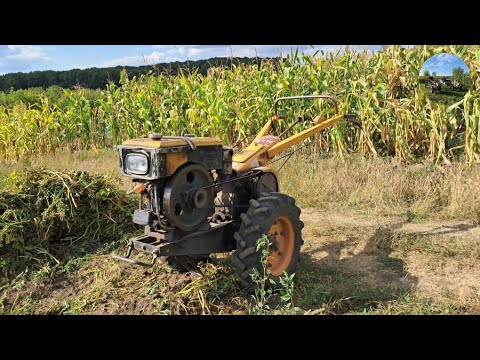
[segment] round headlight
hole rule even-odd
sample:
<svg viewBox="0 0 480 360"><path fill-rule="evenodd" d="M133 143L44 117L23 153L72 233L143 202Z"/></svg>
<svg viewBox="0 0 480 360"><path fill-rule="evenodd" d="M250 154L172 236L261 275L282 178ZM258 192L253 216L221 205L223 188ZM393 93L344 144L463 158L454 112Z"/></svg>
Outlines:
<svg viewBox="0 0 480 360"><path fill-rule="evenodd" d="M135 174L147 174L148 170L148 160L146 156L142 154L132 153L126 155L125 163L127 171L128 171Z"/></svg>

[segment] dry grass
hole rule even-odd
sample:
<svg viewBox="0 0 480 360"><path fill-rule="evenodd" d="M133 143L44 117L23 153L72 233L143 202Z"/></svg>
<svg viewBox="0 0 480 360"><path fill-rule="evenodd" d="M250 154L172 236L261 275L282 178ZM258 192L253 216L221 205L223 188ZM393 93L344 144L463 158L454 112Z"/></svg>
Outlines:
<svg viewBox="0 0 480 360"><path fill-rule="evenodd" d="M305 209L301 215L305 225L303 236L305 241L298 273L297 296L298 305L307 311L323 313L415 314L480 313L480 268L478 264L480 227L469 223L411 223L406 216L374 217L352 212L318 214L318 209Z"/></svg>
<svg viewBox="0 0 480 360"><path fill-rule="evenodd" d="M212 263L200 265L204 276L193 272L179 273L158 262L152 269L147 270L143 268L130 266L112 259L109 255L97 255L87 259L79 266L57 275L54 280L37 277L30 281L19 281L5 291L3 300L0 296L0 310L9 314L175 314L229 314L242 313L246 305L245 297L238 286L233 275L233 270L228 264L228 259L219 259Z"/></svg>
<svg viewBox="0 0 480 360"><path fill-rule="evenodd" d="M480 164L467 165L461 162L456 162L441 168L430 163L408 165L392 160L377 158L368 159L360 156L351 156L344 159L300 156L291 158L279 173L281 190L296 198L301 206L330 210L335 209L352 209L376 215L406 215L414 219L453 219L480 222ZM24 170L29 165L46 167L53 170L66 171L73 169L109 175L124 189L129 189L132 181L121 176L118 166L117 152L109 149L73 152L66 152L55 155L43 155L26 162L14 164L0 162L0 177L14 170Z"/></svg>
<svg viewBox="0 0 480 360"><path fill-rule="evenodd" d="M0 162L0 177L4 176L13 171L23 171L31 167L45 167L51 170L58 171L67 172L71 170L86 171L91 173L108 175L124 188L129 189L131 184L131 180L121 176L118 161L118 153L111 149L96 149L87 151L82 150L75 152L66 151L55 154L37 156L29 160L25 160L20 162Z"/></svg>
<svg viewBox="0 0 480 360"><path fill-rule="evenodd" d="M391 215L408 214L411 218L438 219L462 219L480 222L480 165L469 166L462 163L455 163L441 168L430 164L407 165L383 159L367 159L360 157L351 157L343 160L336 158L316 158L292 160L280 171L281 190L297 198L301 206L328 209L355 209L374 214Z"/></svg>
<svg viewBox="0 0 480 360"><path fill-rule="evenodd" d="M480 189L478 182L480 171L478 166L466 166L457 163L441 168L425 165L408 166L380 159L353 158L344 159L292 159L280 173L282 190L297 198L303 210L302 219L306 225L303 232L305 241L298 270L294 305L307 314L476 314L480 313L480 269L478 263L480 257L479 228ZM227 255L216 256L214 262L203 267L204 277L193 274L179 274L159 265L147 271L115 262L104 253L70 261L65 267L65 271L57 275L39 273L32 278L19 278L6 289L0 289L0 313L85 314L244 314L248 298L238 287ZM127 188L129 184L118 174L116 152L96 151L37 158L31 162L57 170L76 169L111 175ZM0 175L13 169L0 164ZM26 165L15 165L20 171Z"/></svg>

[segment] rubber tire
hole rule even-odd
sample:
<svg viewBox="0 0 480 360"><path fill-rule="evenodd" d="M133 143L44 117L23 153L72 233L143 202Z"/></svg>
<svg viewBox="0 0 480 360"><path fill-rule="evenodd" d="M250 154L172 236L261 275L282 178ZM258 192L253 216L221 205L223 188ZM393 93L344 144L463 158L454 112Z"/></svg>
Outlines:
<svg viewBox="0 0 480 360"><path fill-rule="evenodd" d="M248 293L254 293L257 286L252 280L250 276L255 268L260 271L262 269L261 264L261 248L257 253L256 249L258 240L263 234L267 235L274 220L281 216L288 216L292 223L295 235L295 243L291 261L285 271L289 274L295 273L299 258L300 248L303 243L301 232L304 226L300 218L301 209L295 205L295 200L291 197L282 193L276 192L262 193L258 199L253 199L249 201L250 206L247 212L241 215L241 224L239 229L234 235L236 242L236 250L232 257L232 260L236 268L236 275L242 285ZM276 285L279 285L279 277L271 275ZM275 287L267 281L266 287Z"/></svg>

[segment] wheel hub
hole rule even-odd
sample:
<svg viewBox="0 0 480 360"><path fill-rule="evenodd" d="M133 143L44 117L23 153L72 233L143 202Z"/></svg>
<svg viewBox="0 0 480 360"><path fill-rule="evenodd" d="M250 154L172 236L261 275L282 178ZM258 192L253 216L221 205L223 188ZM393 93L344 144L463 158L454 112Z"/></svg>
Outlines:
<svg viewBox="0 0 480 360"><path fill-rule="evenodd" d="M272 275L279 276L288 268L294 251L294 246L295 236L292 222L287 216L281 216L274 221L269 231L269 236L272 240L272 245L270 248L270 253L267 259L267 265Z"/></svg>
<svg viewBox="0 0 480 360"><path fill-rule="evenodd" d="M204 189L193 189L190 193L190 203L192 204L193 208L197 208L199 209L203 208L207 205L208 201L208 192Z"/></svg>

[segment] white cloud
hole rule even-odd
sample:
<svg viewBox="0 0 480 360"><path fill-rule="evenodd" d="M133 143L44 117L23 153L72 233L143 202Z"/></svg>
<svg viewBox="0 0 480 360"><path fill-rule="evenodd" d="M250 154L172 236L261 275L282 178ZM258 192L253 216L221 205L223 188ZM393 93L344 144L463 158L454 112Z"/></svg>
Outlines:
<svg viewBox="0 0 480 360"><path fill-rule="evenodd" d="M140 55L136 56L126 56L109 60L105 61L101 63L97 63L89 65L85 65L77 68L86 68L95 67L100 68L105 67L126 66L137 66L142 64L142 57L143 56Z"/></svg>
<svg viewBox="0 0 480 360"><path fill-rule="evenodd" d="M213 57L227 57L231 56L236 57L274 57L279 56L281 52L288 53L297 46L306 52L313 52L319 49L330 49L336 47L329 45L316 46L315 49L305 45L218 45L153 45L154 51L150 57L157 59L163 62L207 59Z"/></svg>
<svg viewBox="0 0 480 360"><path fill-rule="evenodd" d="M428 62L428 66L434 67L438 67L439 68L444 66L449 63L456 62L459 58L459 57L455 55L447 53L441 53L431 57L428 61L427 59L426 65Z"/></svg>
<svg viewBox="0 0 480 360"><path fill-rule="evenodd" d="M50 59L45 52L40 46L26 45L7 45L8 52L5 56L5 59L9 60L26 61L49 60Z"/></svg>
<svg viewBox="0 0 480 360"><path fill-rule="evenodd" d="M257 57L277 56L280 54L281 46L275 45L232 45L231 48L227 47L228 56L239 57L254 57L259 56Z"/></svg>
<svg viewBox="0 0 480 360"><path fill-rule="evenodd" d="M279 56L279 46L275 45L190 45L155 45L151 47L155 49L155 51L147 57L160 60L156 62L180 61L206 59L213 57L229 57L227 56L242 57L246 56L251 57L258 56L262 57L269 56Z"/></svg>
<svg viewBox="0 0 480 360"><path fill-rule="evenodd" d="M33 70L37 68L39 64L51 62L52 60L41 46L33 45L0 45L0 73L6 73L23 71L24 72Z"/></svg>
<svg viewBox="0 0 480 360"><path fill-rule="evenodd" d="M212 57L224 57L228 55L227 52L228 46L224 45L170 45L170 46L160 49L164 51L159 51L157 55L158 58L163 58L161 62L177 61L194 60L204 59Z"/></svg>
<svg viewBox="0 0 480 360"><path fill-rule="evenodd" d="M96 67L132 66L147 65L151 65L159 63L164 63L176 61L194 60L210 58L211 57L223 57L228 56L227 50L227 46L221 46L169 45L156 45L151 47L156 49L150 53L142 54L131 56L126 56L109 60L99 63L83 66L81 68Z"/></svg>
<svg viewBox="0 0 480 360"><path fill-rule="evenodd" d="M458 56L452 54L446 53L442 53L435 56L438 58L438 59L449 63L452 62L456 61L458 58Z"/></svg>

